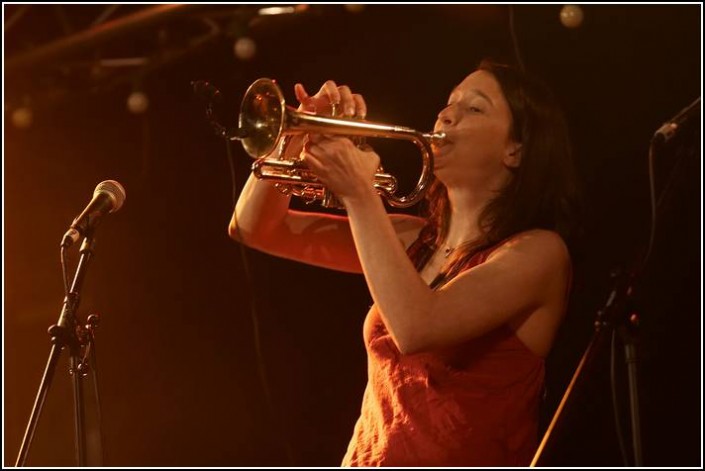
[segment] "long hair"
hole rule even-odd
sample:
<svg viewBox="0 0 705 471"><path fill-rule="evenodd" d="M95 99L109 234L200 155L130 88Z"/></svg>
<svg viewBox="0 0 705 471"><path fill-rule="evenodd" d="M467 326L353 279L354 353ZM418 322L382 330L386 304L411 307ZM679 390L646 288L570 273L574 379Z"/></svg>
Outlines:
<svg viewBox="0 0 705 471"><path fill-rule="evenodd" d="M499 84L511 111L512 121L510 132L513 139L521 144L521 158L519 166L512 170L512 176L507 183L482 211L479 217L479 226L482 234L479 239L465 244L456 250L449 272L479 251L492 246L519 232L536 228L542 228L556 231L569 244L576 228L576 213L579 207L577 184L573 167L571 146L567 124L554 96L542 82L510 66L484 59L476 69L491 73ZM445 186L436 179L426 195L427 224L420 234L420 242L434 251L448 234L450 215L450 204ZM416 259L418 268L427 262Z"/></svg>

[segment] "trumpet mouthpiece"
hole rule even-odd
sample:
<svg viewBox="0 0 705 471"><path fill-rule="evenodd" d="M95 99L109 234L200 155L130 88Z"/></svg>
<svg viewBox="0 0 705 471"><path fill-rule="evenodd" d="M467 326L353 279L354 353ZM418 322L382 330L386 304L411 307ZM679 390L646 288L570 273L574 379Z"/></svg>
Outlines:
<svg viewBox="0 0 705 471"><path fill-rule="evenodd" d="M444 132L437 132L439 133L434 133L432 136L432 140L437 141L444 141L446 138L446 133Z"/></svg>
<svg viewBox="0 0 705 471"><path fill-rule="evenodd" d="M447 137L445 132L432 132L434 133L429 133L424 135L425 138L429 140L432 145L443 145Z"/></svg>

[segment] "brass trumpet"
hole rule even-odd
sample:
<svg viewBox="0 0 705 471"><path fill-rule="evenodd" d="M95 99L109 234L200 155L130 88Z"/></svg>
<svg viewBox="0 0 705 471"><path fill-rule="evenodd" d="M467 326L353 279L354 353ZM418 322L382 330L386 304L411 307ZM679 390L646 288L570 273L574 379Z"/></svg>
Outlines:
<svg viewBox="0 0 705 471"><path fill-rule="evenodd" d="M256 160L251 167L257 179L274 181L283 192L304 198L308 202L320 201L324 207L342 207L334 196L299 159L267 158L285 136L306 133L337 134L349 136L402 139L414 142L422 153L423 168L416 186L407 196L396 196L397 182L395 177L380 171L375 175L374 187L393 207L404 208L414 205L422 198L428 188L433 168L433 152L430 143L445 139L445 133L422 133L410 128L351 119L327 117L298 112L292 106L287 106L279 86L272 79L262 78L255 81L247 90L242 101L237 134L231 138L241 140L245 151Z"/></svg>

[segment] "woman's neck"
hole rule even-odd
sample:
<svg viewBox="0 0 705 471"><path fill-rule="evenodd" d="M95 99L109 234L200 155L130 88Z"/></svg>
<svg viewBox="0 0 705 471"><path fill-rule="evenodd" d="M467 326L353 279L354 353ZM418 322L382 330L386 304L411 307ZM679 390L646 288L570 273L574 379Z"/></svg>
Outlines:
<svg viewBox="0 0 705 471"><path fill-rule="evenodd" d="M480 217L487 204L496 196L497 192L486 188L480 189L470 189L466 187L464 188L448 188L448 195L450 206L450 222L448 231L443 245L448 249L453 250L460 245L476 240L484 233L480 227Z"/></svg>

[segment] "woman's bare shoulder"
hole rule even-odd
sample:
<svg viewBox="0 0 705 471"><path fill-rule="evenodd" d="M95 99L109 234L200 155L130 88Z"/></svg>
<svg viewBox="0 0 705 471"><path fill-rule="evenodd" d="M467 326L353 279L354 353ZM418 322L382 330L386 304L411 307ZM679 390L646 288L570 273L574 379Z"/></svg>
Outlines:
<svg viewBox="0 0 705 471"><path fill-rule="evenodd" d="M515 254L533 258L549 259L556 263L561 264L570 263L570 255L567 244L560 234L554 231L545 229L530 229L516 234L510 237L493 250L487 260L508 254Z"/></svg>

